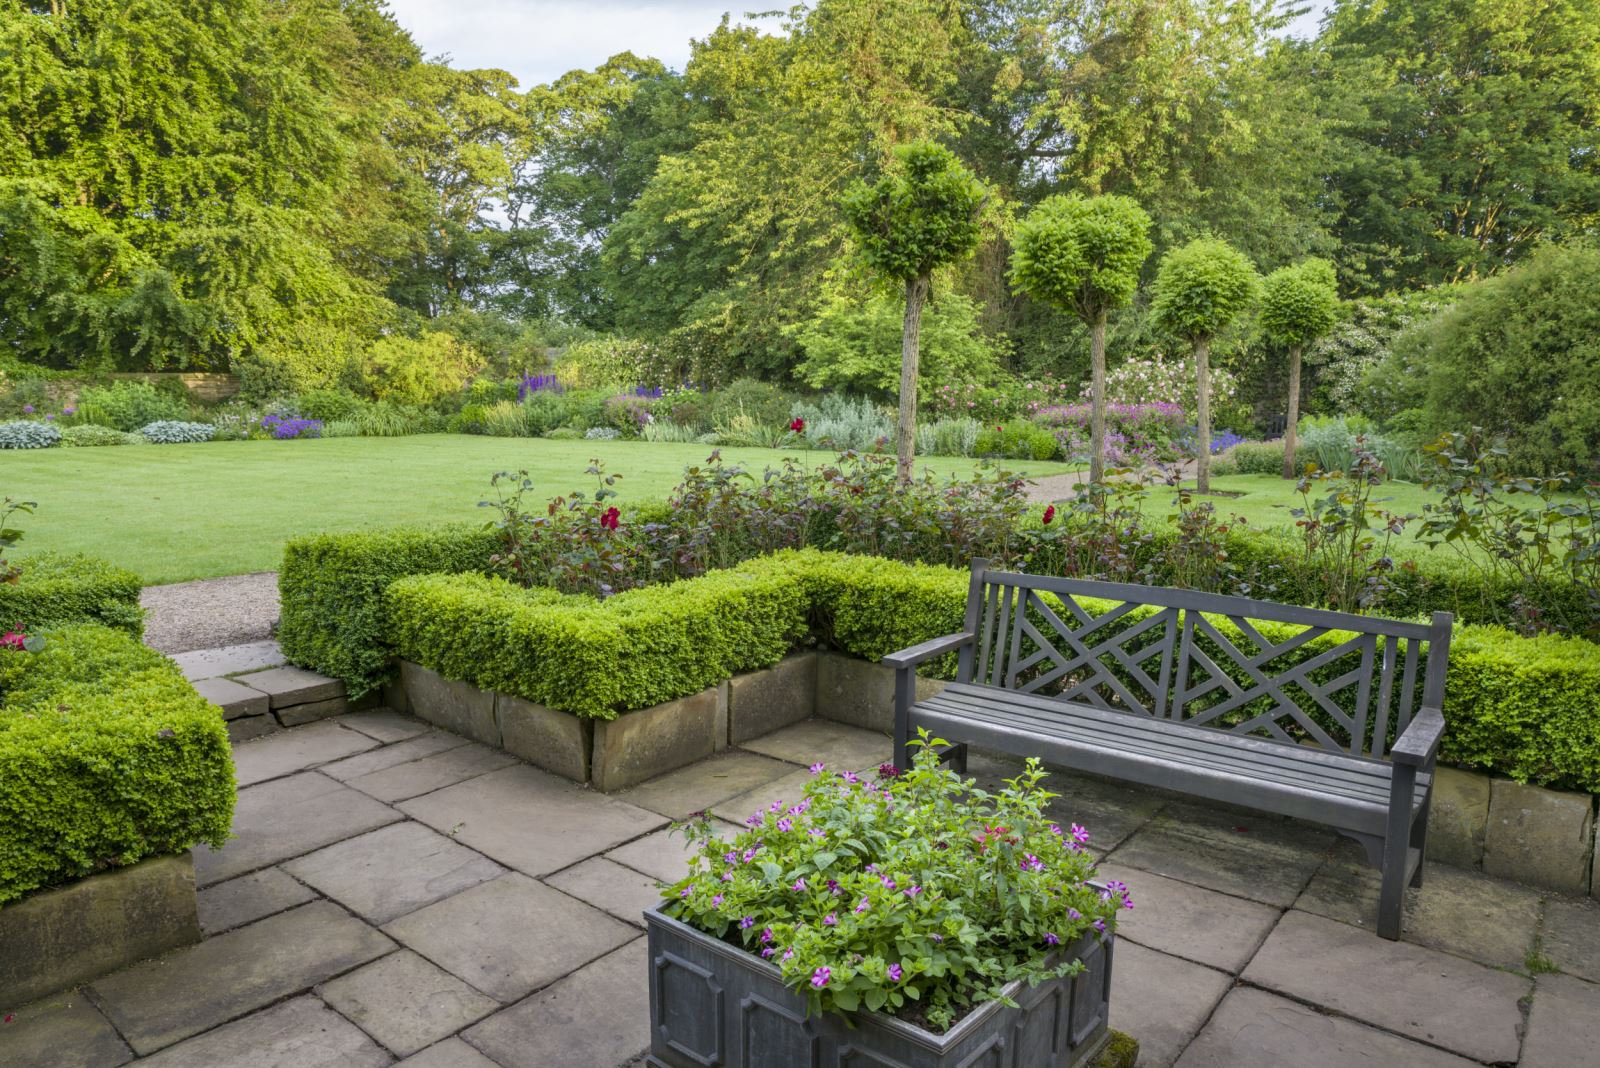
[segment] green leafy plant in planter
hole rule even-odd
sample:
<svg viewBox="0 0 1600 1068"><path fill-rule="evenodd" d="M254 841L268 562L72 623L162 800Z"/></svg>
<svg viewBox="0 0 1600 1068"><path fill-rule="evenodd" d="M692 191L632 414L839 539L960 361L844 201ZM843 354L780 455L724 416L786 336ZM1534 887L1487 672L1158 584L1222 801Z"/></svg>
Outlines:
<svg viewBox="0 0 1600 1068"><path fill-rule="evenodd" d="M1087 832L1078 826L1060 827L1044 813L1051 794L1040 787L1044 773L1036 759L997 792L986 791L940 764L935 750L947 743L922 733L912 767L903 773L885 764L873 780L812 765L813 778L795 803L778 802L748 818L748 829L728 841L714 835L705 819L685 825L696 850L687 877L663 887L663 913L710 935L741 945L779 968L785 985L806 996L811 1013L881 1011L940 1033L981 1003L1005 999L1003 989L1019 979L1031 984L1078 973L1083 964L1057 950L1094 931L1110 933L1119 910L1133 906L1124 884L1093 885Z"/></svg>

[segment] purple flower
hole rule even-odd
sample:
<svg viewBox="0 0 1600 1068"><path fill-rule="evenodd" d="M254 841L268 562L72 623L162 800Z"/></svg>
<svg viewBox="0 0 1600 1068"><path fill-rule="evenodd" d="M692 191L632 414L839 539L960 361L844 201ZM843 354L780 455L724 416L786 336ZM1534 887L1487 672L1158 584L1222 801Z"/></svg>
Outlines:
<svg viewBox="0 0 1600 1068"><path fill-rule="evenodd" d="M878 777L888 779L900 776L900 769L891 762L887 762L880 765L878 769Z"/></svg>
<svg viewBox="0 0 1600 1068"><path fill-rule="evenodd" d="M824 926L835 926L838 924L836 913L830 913L826 916L825 916L822 922Z"/></svg>
<svg viewBox="0 0 1600 1068"><path fill-rule="evenodd" d="M842 891L839 883L833 879L829 879L827 882L827 887L831 894L838 896Z"/></svg>
<svg viewBox="0 0 1600 1068"><path fill-rule="evenodd" d="M686 886L681 889L680 894L680 898L687 898L690 894L692 889L690 886Z"/></svg>
<svg viewBox="0 0 1600 1068"><path fill-rule="evenodd" d="M868 898L864 896L854 910L854 913L858 915L868 910L870 906Z"/></svg>
<svg viewBox="0 0 1600 1068"><path fill-rule="evenodd" d="M1046 945L1053 946L1058 946L1060 943L1060 938L1053 933L1047 932L1045 933L1044 938Z"/></svg>
<svg viewBox="0 0 1600 1068"><path fill-rule="evenodd" d="M887 971L887 975L890 980L897 982L901 980L903 973L901 965L897 963L889 965Z"/></svg>
<svg viewBox="0 0 1600 1068"><path fill-rule="evenodd" d="M751 862L756 856L759 847L755 847L745 850L742 857L745 864Z"/></svg>
<svg viewBox="0 0 1600 1068"><path fill-rule="evenodd" d="M714 896L711 903L713 907L720 907L724 899L723 895L720 893Z"/></svg>
<svg viewBox="0 0 1600 1068"><path fill-rule="evenodd" d="M768 811L774 814L781 813L784 809L783 801L774 801L769 807Z"/></svg>
<svg viewBox="0 0 1600 1068"><path fill-rule="evenodd" d="M797 817L804 814L809 807L809 801L802 800L802 801L790 807L788 811L791 816Z"/></svg>
<svg viewBox="0 0 1600 1068"><path fill-rule="evenodd" d="M941 935L937 933L930 935L931 940L936 943L941 943L944 941L944 937Z"/></svg>
<svg viewBox="0 0 1600 1068"><path fill-rule="evenodd" d="M825 770L825 764L821 762L817 762L812 764L809 769L812 774L818 774Z"/></svg>
<svg viewBox="0 0 1600 1068"><path fill-rule="evenodd" d="M846 771L842 777L846 783L853 785L860 782L860 778L854 772Z"/></svg>
<svg viewBox="0 0 1600 1068"><path fill-rule="evenodd" d="M725 862L730 864L737 861L739 855L737 851L730 851L724 854L723 858Z"/></svg>
<svg viewBox="0 0 1600 1068"><path fill-rule="evenodd" d="M808 829L808 834L813 837L824 837L826 833L825 831L819 828L812 827Z"/></svg>
<svg viewBox="0 0 1600 1068"><path fill-rule="evenodd" d="M1102 933L1106 931L1106 925L1104 919L1096 919L1093 924L1096 930Z"/></svg>
<svg viewBox="0 0 1600 1068"><path fill-rule="evenodd" d="M779 819L776 824L777 830L781 833L786 833L792 829L793 825L792 820L786 817Z"/></svg>
<svg viewBox="0 0 1600 1068"><path fill-rule="evenodd" d="M922 892L922 888L918 885L914 885L905 889L904 892L908 897L914 897L918 895Z"/></svg>
<svg viewBox="0 0 1600 1068"><path fill-rule="evenodd" d="M1045 865L1036 855L1029 853L1018 863L1021 870L1026 871L1040 872L1044 870Z"/></svg>
<svg viewBox="0 0 1600 1068"><path fill-rule="evenodd" d="M795 954L792 948L785 950L783 957L781 958L783 962L786 962L794 957Z"/></svg>
<svg viewBox="0 0 1600 1068"><path fill-rule="evenodd" d="M807 888L804 877L801 877L796 879L791 888L794 892L805 892Z"/></svg>
<svg viewBox="0 0 1600 1068"><path fill-rule="evenodd" d="M766 927L761 934L759 940L762 945L770 942L774 939L774 933L771 927Z"/></svg>
<svg viewBox="0 0 1600 1068"><path fill-rule="evenodd" d="M826 986L830 980L831 976L831 970L825 966L819 966L815 971L810 981L814 988L820 989Z"/></svg>
<svg viewBox="0 0 1600 1068"><path fill-rule="evenodd" d="M1077 921L1082 919L1081 913L1074 908L1069 907L1068 912L1069 918L1073 921Z"/></svg>
<svg viewBox="0 0 1600 1068"><path fill-rule="evenodd" d="M1079 846L1086 845L1089 840L1089 833L1086 829L1075 823L1071 825L1071 836L1075 844Z"/></svg>
<svg viewBox="0 0 1600 1068"><path fill-rule="evenodd" d="M26 404L22 409L25 414L33 414L35 411L35 407L30 404Z"/></svg>
<svg viewBox="0 0 1600 1068"><path fill-rule="evenodd" d="M760 955L765 959L769 959L775 954L775 947L770 947L770 946L761 950Z"/></svg>
<svg viewBox="0 0 1600 1068"><path fill-rule="evenodd" d="M61 414L69 416L75 414L76 410L75 406L66 406Z"/></svg>
<svg viewBox="0 0 1600 1068"><path fill-rule="evenodd" d="M753 916L747 915L740 920L738 925L741 930L747 930L753 927L755 921Z"/></svg>
<svg viewBox="0 0 1600 1068"><path fill-rule="evenodd" d="M733 881L734 877L731 871L725 871L719 879L723 882L729 882Z"/></svg>
<svg viewBox="0 0 1600 1068"><path fill-rule="evenodd" d="M881 881L882 885L887 889L892 890L896 888L896 884L894 880L887 876L882 876Z"/></svg>
<svg viewBox="0 0 1600 1068"><path fill-rule="evenodd" d="M746 818L747 825L753 827L761 825L763 818L760 813L756 813Z"/></svg>

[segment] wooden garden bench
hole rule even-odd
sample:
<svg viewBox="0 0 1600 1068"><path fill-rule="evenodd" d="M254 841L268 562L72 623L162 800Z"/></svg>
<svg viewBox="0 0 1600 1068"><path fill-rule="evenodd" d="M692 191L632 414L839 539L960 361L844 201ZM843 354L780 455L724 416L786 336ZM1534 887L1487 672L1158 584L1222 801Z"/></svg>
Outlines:
<svg viewBox="0 0 1600 1068"><path fill-rule="evenodd" d="M1383 872L1377 932L1388 940L1400 937L1404 886L1422 884L1424 839L1439 741L1452 617L1442 612L1421 624L1190 591L992 571L982 559L973 561L963 632L928 641L883 658L896 671L895 762L909 767L909 744L921 727L956 744L946 755L964 772L968 742L1098 775L1320 823L1365 844L1369 861ZM952 652L959 653L957 680L931 699L915 701L915 667Z"/></svg>

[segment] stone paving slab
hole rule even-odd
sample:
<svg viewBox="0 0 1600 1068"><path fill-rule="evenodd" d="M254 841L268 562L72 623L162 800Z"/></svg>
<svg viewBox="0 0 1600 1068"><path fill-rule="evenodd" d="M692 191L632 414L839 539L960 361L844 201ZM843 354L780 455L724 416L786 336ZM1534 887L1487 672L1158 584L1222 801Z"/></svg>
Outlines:
<svg viewBox="0 0 1600 1068"><path fill-rule="evenodd" d="M0 1064L31 1068L114 1068L131 1060L133 1053L109 1022L81 992L69 992L37 1001L0 1016L0 1042Z"/></svg>
<svg viewBox="0 0 1600 1068"><path fill-rule="evenodd" d="M313 900L317 894L278 868L269 868L205 888L197 893L197 906L202 934L207 936L251 922Z"/></svg>
<svg viewBox="0 0 1600 1068"><path fill-rule="evenodd" d="M334 722L365 734L386 745L401 741L432 731L432 726L424 721L386 708L347 713L334 718Z"/></svg>
<svg viewBox="0 0 1600 1068"><path fill-rule="evenodd" d="M392 1057L353 1024L311 996L292 999L175 1046L140 1062L142 1068L337 1068L381 1068L394 1062Z"/></svg>
<svg viewBox="0 0 1600 1068"><path fill-rule="evenodd" d="M400 1062L401 1068L502 1068L459 1038L450 1038Z"/></svg>
<svg viewBox="0 0 1600 1068"><path fill-rule="evenodd" d="M730 751L696 763L615 795L620 800L680 820L695 812L711 809L714 805L792 774L795 770L794 765L768 757L741 751Z"/></svg>
<svg viewBox="0 0 1600 1068"><path fill-rule="evenodd" d="M612 1068L649 1046L650 1038L646 939L640 937L515 1005L466 1030L462 1037L504 1065L559 1065L563 1068ZM596 1009L604 1005L603 1016Z"/></svg>
<svg viewBox="0 0 1600 1068"><path fill-rule="evenodd" d="M1326 850L1333 845L1333 833L1303 825L1189 807L1179 808L1170 805L1109 855L1115 863L1148 871L1202 887L1286 908L1294 902L1322 863Z"/></svg>
<svg viewBox="0 0 1600 1068"><path fill-rule="evenodd" d="M261 716L270 712L269 699L267 695L226 678L197 679L191 684L201 697L222 709L224 719L231 720L244 716Z"/></svg>
<svg viewBox="0 0 1600 1068"><path fill-rule="evenodd" d="M477 743L466 743L425 757L353 778L348 782L351 786L383 801L399 801L429 793L517 763L516 758L500 750Z"/></svg>
<svg viewBox="0 0 1600 1068"><path fill-rule="evenodd" d="M377 926L419 908L506 873L504 867L416 822L405 821L339 842L285 864L284 870Z"/></svg>
<svg viewBox="0 0 1600 1068"><path fill-rule="evenodd" d="M642 913L660 900L655 878L601 857L596 857L544 878L543 882L636 927L643 927Z"/></svg>
<svg viewBox="0 0 1600 1068"><path fill-rule="evenodd" d="M1230 992L1208 1024L1177 1061L1177 1068L1471 1068L1474 1062L1335 1016L1326 1015L1264 991L1241 987Z"/></svg>
<svg viewBox="0 0 1600 1068"><path fill-rule="evenodd" d="M97 981L89 988L108 1017L137 1052L148 1053L252 1011L389 952L395 943L331 903L318 901L217 936Z"/></svg>
<svg viewBox="0 0 1600 1068"><path fill-rule="evenodd" d="M669 828L654 833L606 853L606 858L666 882L675 882L687 874L692 844L680 833ZM714 822L712 832L728 839L742 829L726 822Z"/></svg>
<svg viewBox="0 0 1600 1068"><path fill-rule="evenodd" d="M237 745L234 750L236 781L241 788L290 774L374 748L380 744L364 734L329 723L315 723L297 730L277 732L268 737Z"/></svg>
<svg viewBox="0 0 1600 1068"><path fill-rule="evenodd" d="M220 852L199 846L194 852L197 885L202 888L309 852L400 819L399 812L316 772L304 772L239 791L235 812L232 838Z"/></svg>
<svg viewBox="0 0 1600 1068"><path fill-rule="evenodd" d="M887 735L865 730L827 719L813 718L742 743L743 749L795 764L808 765L820 761L837 770L861 771L892 759L892 741Z"/></svg>
<svg viewBox="0 0 1600 1068"><path fill-rule="evenodd" d="M346 687L342 680L336 679L292 665L285 664L235 677L236 681L267 694L273 710L308 703L325 701L345 697Z"/></svg>
<svg viewBox="0 0 1600 1068"><path fill-rule="evenodd" d="M1099 878L1121 880L1128 885L1136 908L1119 913L1117 935L1168 954L1235 974L1241 971L1279 920L1281 912L1272 906L1203 889L1136 869L1103 863L1099 868Z"/></svg>
<svg viewBox="0 0 1600 1068"><path fill-rule="evenodd" d="M1170 1068L1230 988L1233 981L1227 974L1119 939L1114 949L1110 1009L1110 1026L1134 1037L1140 1042L1139 1068Z"/></svg>
<svg viewBox="0 0 1600 1068"><path fill-rule="evenodd" d="M1537 979L1519 1068L1572 1068L1600 1063L1600 986L1564 975L1543 975Z"/></svg>
<svg viewBox="0 0 1600 1068"><path fill-rule="evenodd" d="M592 908L520 874L511 873L404 916L383 928L388 934L436 964L502 1002L511 1002L556 980L638 936L637 931Z"/></svg>
<svg viewBox="0 0 1600 1068"><path fill-rule="evenodd" d="M1090 832L1089 847L1101 855L1118 846L1151 820L1162 808L1164 799L1158 794L1083 776L1054 771L1046 780L1047 789L1061 795L1049 803L1047 812L1061 824L1078 823Z"/></svg>
<svg viewBox="0 0 1600 1068"><path fill-rule="evenodd" d="M1542 896L1538 891L1462 869L1434 864L1426 866L1424 887L1406 890L1402 939L1498 967L1522 970L1539 926ZM1335 848L1335 855L1315 876L1294 907L1369 930L1375 929L1381 873L1365 864L1365 852L1356 842L1344 841Z"/></svg>
<svg viewBox="0 0 1600 1068"><path fill-rule="evenodd" d="M285 664L286 659L275 640L264 640L219 648L180 653L170 657L191 682L214 677L261 670Z"/></svg>
<svg viewBox="0 0 1600 1068"><path fill-rule="evenodd" d="M1517 1002L1527 994L1531 985L1526 978L1488 968L1441 952L1401 942L1388 942L1352 926L1296 910L1287 913L1242 975L1244 980L1429 1044L1489 1062L1516 1061L1522 1017Z"/></svg>
<svg viewBox="0 0 1600 1068"><path fill-rule="evenodd" d="M401 950L323 985L318 991L324 1001L400 1057L416 1053L500 1008L499 1003L408 950Z"/></svg>
<svg viewBox="0 0 1600 1068"><path fill-rule="evenodd" d="M1544 922L1540 938L1540 951L1562 971L1594 983L1600 983L1600 902L1592 900L1577 900L1552 896L1546 900Z"/></svg>
<svg viewBox="0 0 1600 1068"><path fill-rule="evenodd" d="M536 876L551 873L666 825L666 818L573 784L550 774L519 764L401 803L399 807L410 816L509 867Z"/></svg>
<svg viewBox="0 0 1600 1068"><path fill-rule="evenodd" d="M430 730L393 744L389 744L319 767L320 772L333 778L347 783L357 778L422 759L467 745L469 740L444 731ZM375 787L381 794L383 787Z"/></svg>
<svg viewBox="0 0 1600 1068"><path fill-rule="evenodd" d="M773 802L780 801L787 805L792 805L802 797L804 788L814 778L809 771L802 768L780 778L712 806L711 813L723 820L741 827L752 814L766 810Z"/></svg>

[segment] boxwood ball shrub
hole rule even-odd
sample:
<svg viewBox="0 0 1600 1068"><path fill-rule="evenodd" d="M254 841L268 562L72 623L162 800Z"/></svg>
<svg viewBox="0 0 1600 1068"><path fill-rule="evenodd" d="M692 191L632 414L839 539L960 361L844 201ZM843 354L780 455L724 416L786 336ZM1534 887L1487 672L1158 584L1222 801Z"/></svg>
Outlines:
<svg viewBox="0 0 1600 1068"><path fill-rule="evenodd" d="M74 554L41 553L25 556L18 562L22 570L15 583L0 583L0 630L17 629L29 632L65 624L93 622L117 629L135 638L142 637L144 612L140 605L141 581L136 574L94 557Z"/></svg>
<svg viewBox="0 0 1600 1068"><path fill-rule="evenodd" d="M40 449L52 447L61 441L61 431L52 423L28 421L11 421L0 423L0 449Z"/></svg>
<svg viewBox="0 0 1600 1068"><path fill-rule="evenodd" d="M1126 885L1112 881L1103 890L1090 884L1095 868L1084 827L1057 825L1045 813L1044 771L1036 759L1000 790L989 793L939 764L931 747L922 746L905 772L883 765L875 780L816 764L800 798L780 801L748 817L746 830L727 840L712 833L709 818L689 826L695 849L688 876L664 888L663 912L714 936L733 942L777 966L786 984L807 997L812 1012L884 1011L944 1032L970 1007L998 998L1004 985L1018 980L1036 982L1080 971L1082 965L1059 950L1091 932L1110 932L1120 909L1133 907Z"/></svg>
<svg viewBox="0 0 1600 1068"><path fill-rule="evenodd" d="M43 630L44 645L38 653L0 648L0 828L0 905L34 890L155 856L182 852L203 842L219 849L228 838L236 794L228 735L218 711L196 693L173 663L125 633L86 623Z"/></svg>
<svg viewBox="0 0 1600 1068"><path fill-rule="evenodd" d="M151 444L171 444L198 443L210 441L214 435L216 428L210 424L178 421L156 421L143 426L139 432Z"/></svg>

